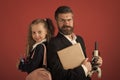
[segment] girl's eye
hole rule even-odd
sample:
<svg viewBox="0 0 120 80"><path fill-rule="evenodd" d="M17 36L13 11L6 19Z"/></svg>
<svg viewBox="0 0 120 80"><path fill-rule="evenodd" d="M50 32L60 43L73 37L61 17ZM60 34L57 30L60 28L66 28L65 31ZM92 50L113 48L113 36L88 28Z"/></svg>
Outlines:
<svg viewBox="0 0 120 80"><path fill-rule="evenodd" d="M35 34L35 32L32 32L32 34Z"/></svg>
<svg viewBox="0 0 120 80"><path fill-rule="evenodd" d="M41 31L38 31L39 34L41 34Z"/></svg>

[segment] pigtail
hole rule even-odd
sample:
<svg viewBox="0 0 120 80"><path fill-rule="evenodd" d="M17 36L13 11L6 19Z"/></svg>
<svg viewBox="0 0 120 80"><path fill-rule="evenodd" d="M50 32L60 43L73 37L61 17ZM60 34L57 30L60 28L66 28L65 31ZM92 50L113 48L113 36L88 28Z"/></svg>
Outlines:
<svg viewBox="0 0 120 80"><path fill-rule="evenodd" d="M46 20L48 27L49 32L50 30L51 37L55 36L54 35L55 30L54 27L52 20L50 18L46 18Z"/></svg>

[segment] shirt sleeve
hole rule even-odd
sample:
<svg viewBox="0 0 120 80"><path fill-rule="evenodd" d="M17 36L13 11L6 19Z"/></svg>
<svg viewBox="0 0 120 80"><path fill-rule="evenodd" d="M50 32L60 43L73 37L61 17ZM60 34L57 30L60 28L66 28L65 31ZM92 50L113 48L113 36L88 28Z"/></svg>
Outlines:
<svg viewBox="0 0 120 80"><path fill-rule="evenodd" d="M88 69L83 65L81 65L85 73L86 77L88 76Z"/></svg>

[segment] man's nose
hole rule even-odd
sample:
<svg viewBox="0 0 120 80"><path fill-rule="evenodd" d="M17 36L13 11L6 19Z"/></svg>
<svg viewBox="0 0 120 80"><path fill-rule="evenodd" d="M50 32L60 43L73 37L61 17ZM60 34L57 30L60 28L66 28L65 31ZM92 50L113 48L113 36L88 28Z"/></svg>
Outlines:
<svg viewBox="0 0 120 80"><path fill-rule="evenodd" d="M65 20L64 23L64 25L69 25L69 21Z"/></svg>

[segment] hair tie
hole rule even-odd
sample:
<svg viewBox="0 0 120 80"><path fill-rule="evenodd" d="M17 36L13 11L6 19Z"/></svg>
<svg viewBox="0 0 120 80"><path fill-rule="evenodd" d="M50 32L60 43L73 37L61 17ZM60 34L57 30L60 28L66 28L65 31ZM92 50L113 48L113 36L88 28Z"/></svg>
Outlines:
<svg viewBox="0 0 120 80"><path fill-rule="evenodd" d="M46 17L44 20L45 21L47 21Z"/></svg>

